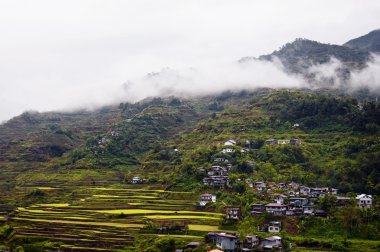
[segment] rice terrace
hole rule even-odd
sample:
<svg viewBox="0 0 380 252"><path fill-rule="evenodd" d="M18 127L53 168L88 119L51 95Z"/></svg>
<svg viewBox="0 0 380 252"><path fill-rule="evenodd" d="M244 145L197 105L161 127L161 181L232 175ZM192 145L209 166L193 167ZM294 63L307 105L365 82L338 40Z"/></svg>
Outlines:
<svg viewBox="0 0 380 252"><path fill-rule="evenodd" d="M8 242L26 239L47 240L60 244L61 251L83 250L96 251L109 251L132 246L136 235L142 235L147 236L158 233L163 236L170 234L170 230L165 232L164 228L174 228L178 225L188 227L182 234L176 236L190 240L201 237L208 231L216 231L224 214L204 211L198 211L194 209L194 197L191 193L170 191L166 192L159 186L127 185L120 184L102 187L88 186L35 187L31 186L17 188L20 194L46 190L57 195L57 199L67 198L67 202L59 202L43 204L37 204L18 208L10 222L14 228ZM161 227L162 231L156 232Z"/></svg>

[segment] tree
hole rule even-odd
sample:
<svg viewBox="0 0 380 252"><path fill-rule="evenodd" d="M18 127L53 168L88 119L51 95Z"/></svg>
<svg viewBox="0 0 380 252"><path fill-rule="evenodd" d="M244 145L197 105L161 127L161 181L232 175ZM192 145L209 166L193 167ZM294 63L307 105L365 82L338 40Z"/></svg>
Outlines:
<svg viewBox="0 0 380 252"><path fill-rule="evenodd" d="M253 234L258 234L257 227L263 224L265 220L266 219L262 216L260 216L254 217L250 216L245 218L238 224L238 232L240 236L241 237L245 237L248 235Z"/></svg>

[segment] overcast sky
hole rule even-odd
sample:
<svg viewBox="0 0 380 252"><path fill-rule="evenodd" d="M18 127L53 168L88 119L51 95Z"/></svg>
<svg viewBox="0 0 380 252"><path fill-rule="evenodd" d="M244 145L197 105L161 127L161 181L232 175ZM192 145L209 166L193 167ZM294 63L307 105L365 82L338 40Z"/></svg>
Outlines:
<svg viewBox="0 0 380 252"><path fill-rule="evenodd" d="M132 80L153 71L159 71L165 67L177 68L200 67L221 62L225 63L235 61L245 56L257 56L270 53L285 43L300 37L328 43L341 44L348 40L365 34L374 29L380 28L380 0L266 0L259 1L249 0L135 0L86 0L45 0L22 1L14 0L0 0L0 122L28 110L44 111L109 103L118 99L123 99L120 89L121 85L128 80Z"/></svg>

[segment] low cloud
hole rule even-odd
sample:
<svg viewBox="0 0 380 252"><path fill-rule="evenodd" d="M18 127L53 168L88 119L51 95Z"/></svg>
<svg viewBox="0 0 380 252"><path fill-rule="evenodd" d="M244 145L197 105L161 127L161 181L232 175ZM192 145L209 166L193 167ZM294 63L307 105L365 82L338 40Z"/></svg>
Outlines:
<svg viewBox="0 0 380 252"><path fill-rule="evenodd" d="M368 64L368 66L360 71L352 71L351 76L351 78L349 82L349 87L352 91L356 91L364 88L375 94L380 94L380 55L372 55L372 59Z"/></svg>
<svg viewBox="0 0 380 252"><path fill-rule="evenodd" d="M148 97L165 97L169 96L186 97L191 97L218 94L228 90L253 90L259 88L308 88L313 89L326 88L337 89L349 93L353 93L360 90L365 89L374 94L380 94L380 55L372 55L372 60L368 62L366 67L360 70L350 70L348 66L337 59L333 58L327 63L310 65L303 74L288 74L280 60L276 58L272 61L247 60L242 63L220 64L217 63L206 67L177 69L175 68L165 68L158 72L149 74L143 78L126 82L123 86L123 90L119 99L124 101L135 102Z"/></svg>
<svg viewBox="0 0 380 252"><path fill-rule="evenodd" d="M267 62L255 60L251 60L244 63L238 63L238 62L226 64L215 63L206 67L177 69L173 68L165 68L156 73L151 73L143 78L133 81L129 81L123 85L124 93L124 99L127 101L135 102L148 97L165 97L169 96L190 97L217 94L227 90L252 90L265 87L270 88L299 88L303 86L303 80L297 76L291 76L285 73L284 68L279 60L272 62Z"/></svg>
<svg viewBox="0 0 380 252"><path fill-rule="evenodd" d="M79 86L58 90L51 91L52 95L47 92L45 96L47 101L51 101L50 110L73 111L79 109L95 109L105 105L117 104L121 102L129 102L133 103L149 97L163 97L174 96L187 98L219 94L228 90L236 91L245 90L253 90L259 88L270 88L274 89L285 88L308 88L312 89L325 88L339 89L348 93L353 93L360 90L365 89L374 94L380 94L380 55L373 55L372 60L368 62L366 67L360 70L352 70L347 74L347 66L333 57L329 62L308 67L303 74L289 74L280 60L276 58L272 61L264 61L252 59L241 62L224 63L218 62L208 62L204 66L192 67L167 67L157 72L153 72L140 77L131 78L123 84L105 86L106 79L97 80L90 86Z"/></svg>

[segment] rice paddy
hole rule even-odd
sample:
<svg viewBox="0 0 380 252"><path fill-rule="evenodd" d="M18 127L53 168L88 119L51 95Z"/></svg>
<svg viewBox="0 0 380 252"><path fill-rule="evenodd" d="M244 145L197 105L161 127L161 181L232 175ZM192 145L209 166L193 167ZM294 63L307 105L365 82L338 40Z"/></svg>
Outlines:
<svg viewBox="0 0 380 252"><path fill-rule="evenodd" d="M202 225L193 224L189 224L188 226L189 230L203 231L207 232L216 231L220 231L220 230L218 226Z"/></svg>
<svg viewBox="0 0 380 252"><path fill-rule="evenodd" d="M193 220L198 219L215 220L217 221L221 219L217 217L202 216L192 215L147 215L149 216L144 216L145 218L154 219L191 219Z"/></svg>
<svg viewBox="0 0 380 252"><path fill-rule="evenodd" d="M202 232L217 231L224 214L197 210L194 204L198 197L187 192L166 191L153 186L149 187L141 185L120 185L116 186L93 187L85 186L63 186L59 189L50 191L56 193L56 197L52 196L50 202L34 204L17 208L15 216L10 220L14 229L14 234L11 239L15 241L19 239L39 239L43 238L53 242L60 242L62 251L78 251L85 248L90 251L118 250L132 245L135 237L142 235L157 235L164 236L155 228L161 225L176 225L183 222L187 227L186 235L179 233L167 234L172 237L193 239L197 241L203 241L203 235L198 234ZM155 223L153 230L146 230L147 223ZM36 187L29 187L28 189L22 188L22 192L27 192ZM59 202L64 197L65 201Z"/></svg>

